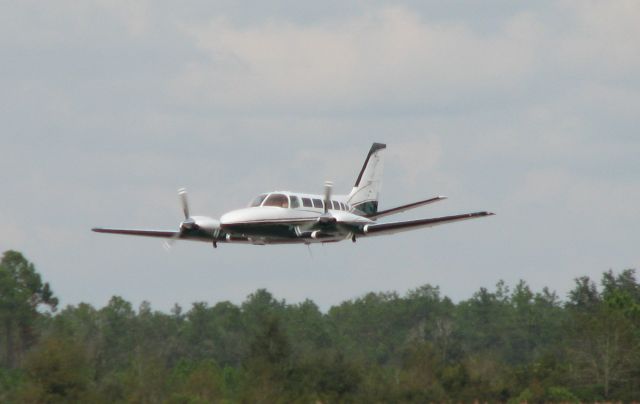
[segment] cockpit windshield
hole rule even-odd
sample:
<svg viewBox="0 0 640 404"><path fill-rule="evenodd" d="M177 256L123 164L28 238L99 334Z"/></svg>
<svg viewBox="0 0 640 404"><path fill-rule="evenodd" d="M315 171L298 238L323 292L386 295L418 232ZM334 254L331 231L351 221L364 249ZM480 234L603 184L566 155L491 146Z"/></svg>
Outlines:
<svg viewBox="0 0 640 404"><path fill-rule="evenodd" d="M249 207L256 207L261 205L264 200L267 196L267 194L262 194L258 196L250 203Z"/></svg>
<svg viewBox="0 0 640 404"><path fill-rule="evenodd" d="M289 201L287 196L283 194L270 194L264 203L263 206L272 206L277 207L288 208L289 206Z"/></svg>

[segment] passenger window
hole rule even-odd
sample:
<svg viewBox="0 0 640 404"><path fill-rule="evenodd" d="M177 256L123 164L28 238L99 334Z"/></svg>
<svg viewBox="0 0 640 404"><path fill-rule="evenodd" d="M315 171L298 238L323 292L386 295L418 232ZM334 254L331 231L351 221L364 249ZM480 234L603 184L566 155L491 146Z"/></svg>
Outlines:
<svg viewBox="0 0 640 404"><path fill-rule="evenodd" d="M344 203L340 202L341 209L345 211L347 210L346 207L346 205Z"/></svg>
<svg viewBox="0 0 640 404"><path fill-rule="evenodd" d="M304 207L313 207L313 206L312 202L310 198L307 198L303 197L302 199L302 203Z"/></svg>
<svg viewBox="0 0 640 404"><path fill-rule="evenodd" d="M300 206L300 202L298 197L296 196L290 196L290 206L292 209L301 207Z"/></svg>
<svg viewBox="0 0 640 404"><path fill-rule="evenodd" d="M339 210L339 208L340 210L339 205L337 201L332 201L333 209L335 210Z"/></svg>
<svg viewBox="0 0 640 404"><path fill-rule="evenodd" d="M316 208L322 209L323 207L323 202L319 199L315 199L314 197L313 202L313 206Z"/></svg>
<svg viewBox="0 0 640 404"><path fill-rule="evenodd" d="M289 202L287 196L282 194L270 194L265 201L263 205L264 206L272 206L277 207L288 208L289 204Z"/></svg>

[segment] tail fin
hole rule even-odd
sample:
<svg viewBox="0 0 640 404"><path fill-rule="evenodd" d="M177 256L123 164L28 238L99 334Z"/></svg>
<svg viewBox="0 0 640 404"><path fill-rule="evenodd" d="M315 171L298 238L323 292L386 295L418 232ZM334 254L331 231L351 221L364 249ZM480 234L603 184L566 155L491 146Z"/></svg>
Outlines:
<svg viewBox="0 0 640 404"><path fill-rule="evenodd" d="M383 155L387 145L379 143L373 143L353 188L348 197L348 203L360 212L367 215L376 214L378 206L378 196L381 188L381 184L383 167Z"/></svg>

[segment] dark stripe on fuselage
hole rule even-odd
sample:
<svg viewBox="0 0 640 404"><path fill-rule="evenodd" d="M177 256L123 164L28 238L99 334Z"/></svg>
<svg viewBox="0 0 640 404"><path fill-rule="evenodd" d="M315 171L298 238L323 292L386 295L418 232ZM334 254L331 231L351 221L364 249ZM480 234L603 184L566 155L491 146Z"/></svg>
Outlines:
<svg viewBox="0 0 640 404"><path fill-rule="evenodd" d="M270 222L266 222L262 223L237 223L224 225L223 229L227 232L234 235L253 236L261 236L279 238L284 238L288 239L293 238L298 238L295 228L296 226L292 224L282 224Z"/></svg>
<svg viewBox="0 0 640 404"><path fill-rule="evenodd" d="M240 225L251 225L258 224L256 225L267 224L289 224L287 223L298 224L308 222L313 222L317 220L320 215L316 216L303 218L296 218L274 219L263 219L244 221L241 222L225 223L221 225L224 228L229 226Z"/></svg>
<svg viewBox="0 0 640 404"><path fill-rule="evenodd" d="M317 222L319 216L310 216L312 217L294 219L290 218L284 219L267 219L221 224L223 230L228 233L250 236L263 236L289 239L298 237L296 230L296 226L307 224L312 225Z"/></svg>

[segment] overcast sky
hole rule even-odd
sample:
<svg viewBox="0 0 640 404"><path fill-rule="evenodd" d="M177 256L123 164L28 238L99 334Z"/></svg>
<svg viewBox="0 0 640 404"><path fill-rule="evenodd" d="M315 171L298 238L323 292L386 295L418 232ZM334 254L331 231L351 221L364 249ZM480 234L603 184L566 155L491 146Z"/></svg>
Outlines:
<svg viewBox="0 0 640 404"><path fill-rule="evenodd" d="M640 267L640 23L640 1L400 1L396 2L320 1L63 1L0 1L0 250L17 249L31 259L65 305L85 301L101 307L115 294L137 304L144 300L165 311L177 302L186 307L195 301L240 301L260 287L292 303L311 298L324 308L369 291L406 291L429 282L457 301L502 279L511 285L523 278L536 290L548 285L564 297L578 275L600 276L603 271ZM306 247L222 245L216 250L203 243L180 242L167 254L161 240L96 234L89 231L93 226L175 228L182 218L176 189L188 187L192 213L216 216L245 205L258 193L275 189L321 193L324 180L334 180L336 192L348 192L372 142L388 143L381 208L439 195L449 195L449 200L401 215L402 220L491 209L497 216L402 234L333 245Z"/></svg>

